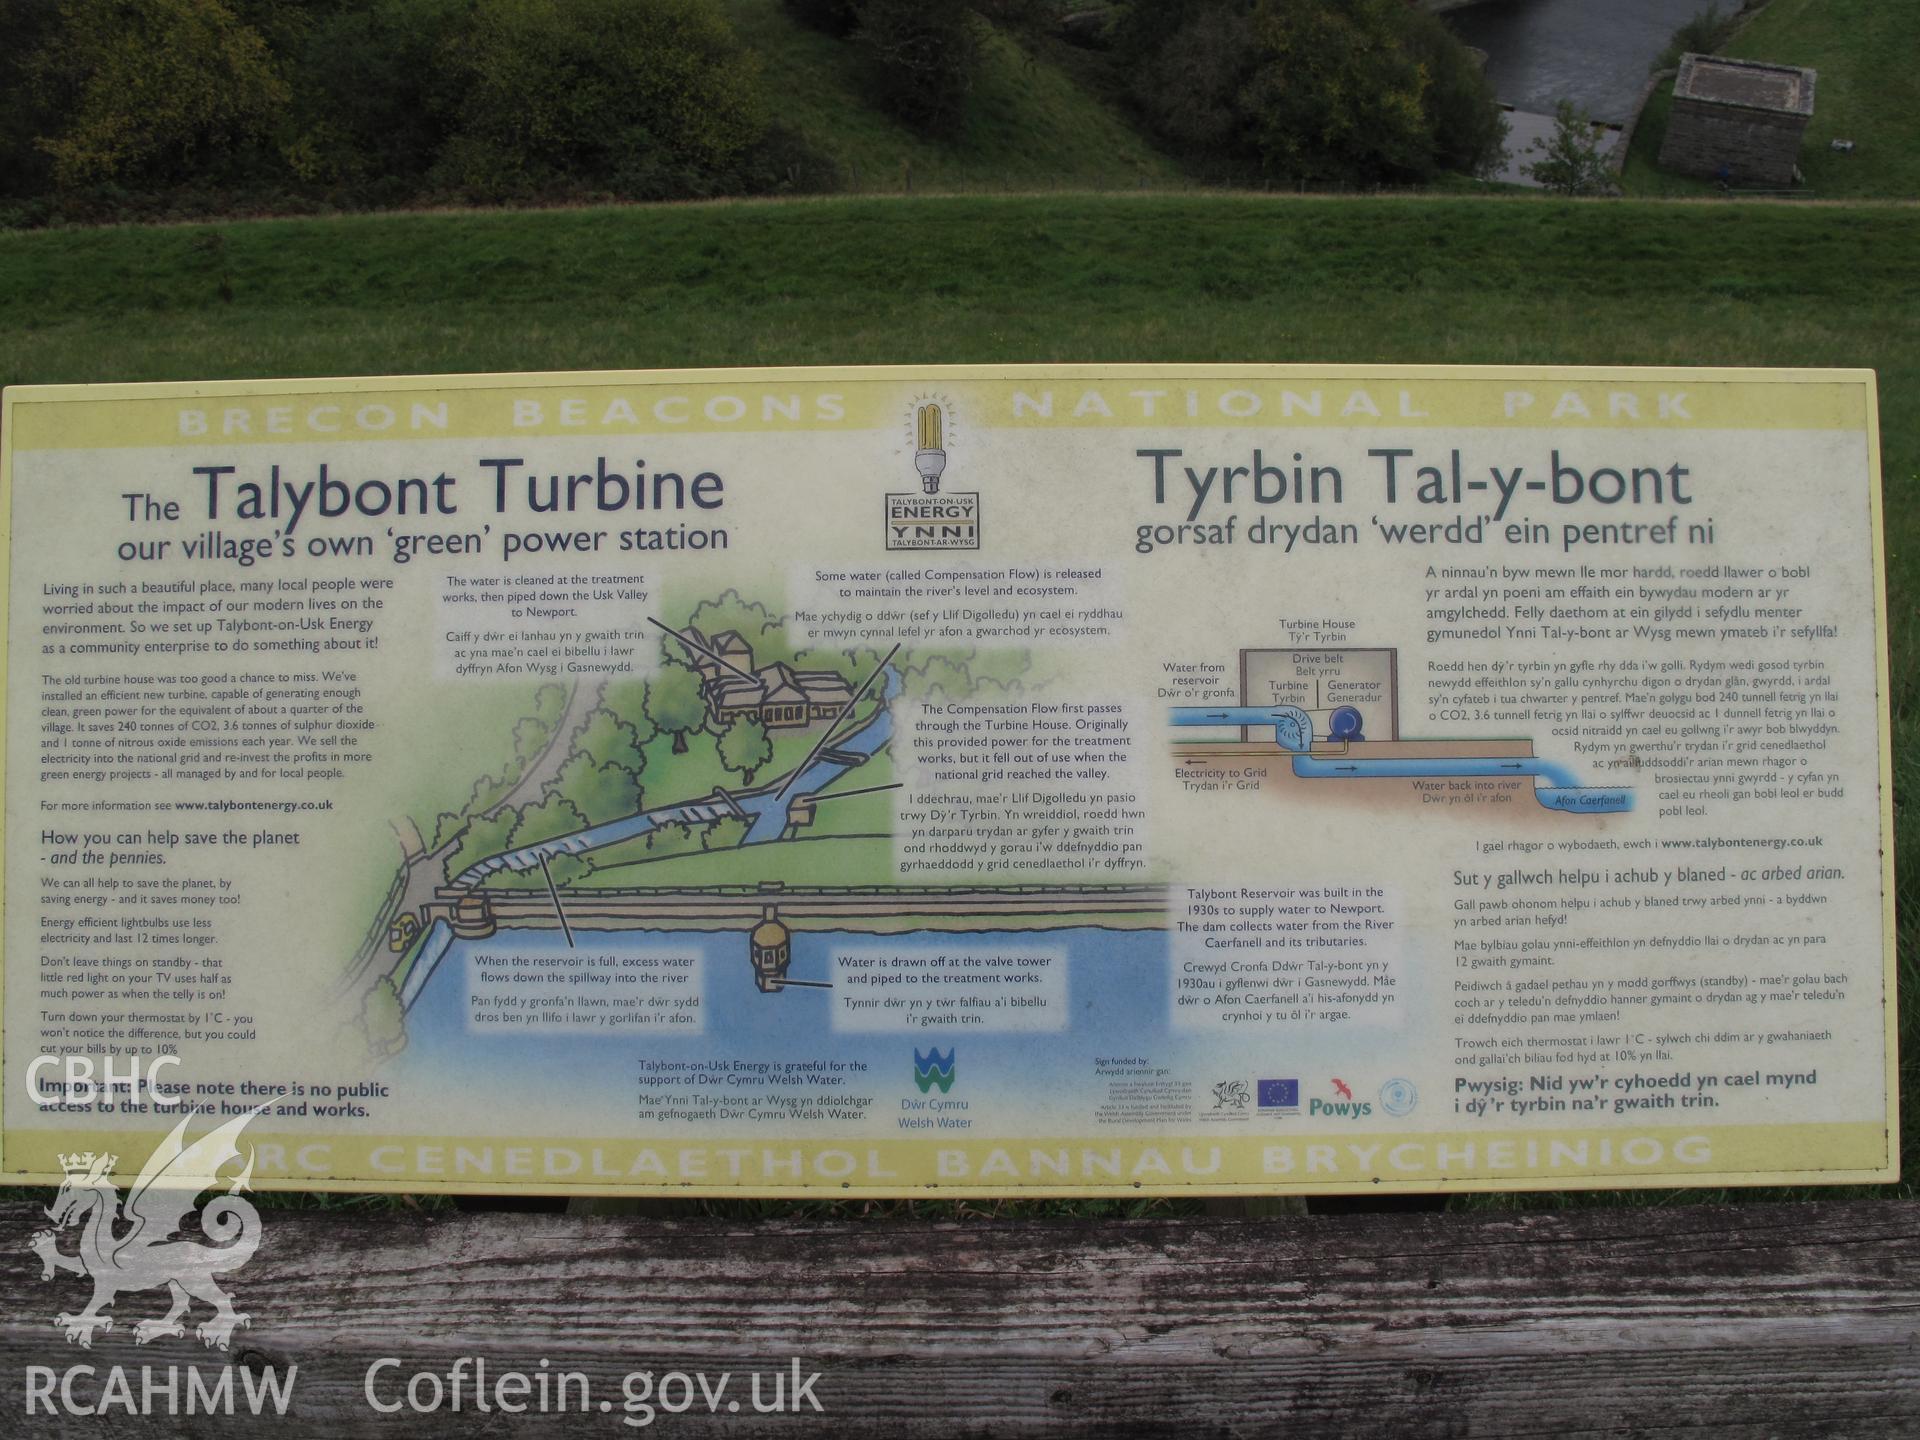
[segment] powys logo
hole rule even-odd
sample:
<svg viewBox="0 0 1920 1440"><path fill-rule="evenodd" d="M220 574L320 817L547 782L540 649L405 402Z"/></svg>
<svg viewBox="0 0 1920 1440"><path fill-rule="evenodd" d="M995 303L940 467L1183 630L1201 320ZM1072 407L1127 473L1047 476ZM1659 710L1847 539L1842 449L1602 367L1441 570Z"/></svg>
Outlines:
<svg viewBox="0 0 1920 1440"><path fill-rule="evenodd" d="M919 493L887 493L885 516L887 550L976 550L980 548L980 509L978 492L941 493L941 481L949 466L952 437L952 402L940 396L918 398L908 412L914 467L922 485Z"/></svg>
<svg viewBox="0 0 1920 1440"><path fill-rule="evenodd" d="M1342 1078L1334 1077L1330 1081L1331 1088L1338 1099L1331 1101L1314 1098L1308 1102L1308 1117L1325 1117L1355 1119L1370 1116L1374 1108L1371 1102L1355 1102L1353 1089Z"/></svg>
<svg viewBox="0 0 1920 1440"><path fill-rule="evenodd" d="M90 1349L95 1331L111 1331L114 1321L105 1311L122 1292L167 1288L174 1303L163 1317L140 1320L133 1328L136 1344L185 1334L182 1322L195 1299L213 1307L215 1313L194 1331L206 1346L227 1350L235 1327L250 1323L215 1280L244 1266L258 1249L262 1227L256 1208L239 1194L251 1181L252 1153L222 1194L197 1207L197 1196L219 1184L218 1171L240 1158L237 1142L247 1123L265 1107L264 1103L188 1144L183 1138L192 1113L184 1116L150 1156L123 1199L110 1177L118 1158L110 1153L61 1155L66 1177L47 1212L53 1227L37 1232L27 1244L42 1260L44 1281L63 1271L85 1276L94 1284L91 1302L78 1314L58 1313L54 1322L68 1340ZM213 1243L177 1238L182 1223L197 1210L200 1228ZM78 1229L78 1248L71 1255L58 1248L64 1234Z"/></svg>
<svg viewBox="0 0 1920 1440"><path fill-rule="evenodd" d="M914 1079L919 1090L924 1094L936 1087L944 1094L950 1091L955 1079L955 1049L951 1048L943 1056L936 1048L932 1048L924 1055L915 1048L914 1054Z"/></svg>

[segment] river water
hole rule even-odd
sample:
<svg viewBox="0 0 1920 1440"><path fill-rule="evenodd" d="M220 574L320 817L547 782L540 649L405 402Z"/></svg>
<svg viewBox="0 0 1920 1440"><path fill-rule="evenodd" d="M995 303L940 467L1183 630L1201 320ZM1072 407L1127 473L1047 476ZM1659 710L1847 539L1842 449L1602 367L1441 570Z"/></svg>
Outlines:
<svg viewBox="0 0 1920 1440"><path fill-rule="evenodd" d="M1461 40L1489 53L1487 72L1499 100L1520 110L1551 114L1560 100L1569 100L1601 121L1619 125L1629 120L1648 79L1651 66L1680 26L1708 7L1708 0L1491 0L1450 13L1447 20ZM1722 0L1723 14L1735 7L1737 0Z"/></svg>

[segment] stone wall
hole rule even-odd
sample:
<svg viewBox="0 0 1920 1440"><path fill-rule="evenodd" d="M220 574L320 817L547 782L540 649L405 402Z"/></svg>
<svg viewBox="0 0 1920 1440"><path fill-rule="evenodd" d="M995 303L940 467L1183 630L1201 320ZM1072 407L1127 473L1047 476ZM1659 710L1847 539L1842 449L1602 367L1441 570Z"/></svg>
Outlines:
<svg viewBox="0 0 1920 1440"><path fill-rule="evenodd" d="M1658 163L1664 169L1711 179L1720 177L1724 168L1729 182L1790 185L1807 121L1805 116L1772 113L1686 98L1676 98L1671 109L1667 132Z"/></svg>

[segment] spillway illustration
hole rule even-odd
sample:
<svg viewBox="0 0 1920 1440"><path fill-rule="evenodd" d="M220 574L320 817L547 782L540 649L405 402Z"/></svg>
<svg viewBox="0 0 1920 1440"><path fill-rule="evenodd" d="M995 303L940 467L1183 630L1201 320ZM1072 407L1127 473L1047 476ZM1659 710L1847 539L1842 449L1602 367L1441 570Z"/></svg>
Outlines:
<svg viewBox="0 0 1920 1440"><path fill-rule="evenodd" d="M695 825L730 818L749 824L740 844L753 845L777 840L787 833L795 800L824 790L880 751L892 737L892 712L883 706L861 727L818 746L799 770L761 785L691 801L657 807L526 846L511 849L479 861L454 878L454 885L468 889L500 871L526 872L538 869L543 861L567 855L579 855L634 839L674 824ZM883 698L889 702L898 696L902 679L890 665L877 672L884 675Z"/></svg>

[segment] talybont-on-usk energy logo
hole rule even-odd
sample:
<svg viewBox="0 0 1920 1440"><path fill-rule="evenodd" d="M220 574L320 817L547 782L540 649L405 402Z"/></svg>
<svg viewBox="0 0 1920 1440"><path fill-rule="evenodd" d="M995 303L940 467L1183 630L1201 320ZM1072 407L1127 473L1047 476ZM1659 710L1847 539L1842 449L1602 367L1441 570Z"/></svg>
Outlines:
<svg viewBox="0 0 1920 1440"><path fill-rule="evenodd" d="M923 397L913 404L910 415L915 470L922 484L919 492L891 492L886 495L886 548L890 550L976 550L980 548L980 504L978 492L942 492L942 481L950 463L953 405L943 397Z"/></svg>

